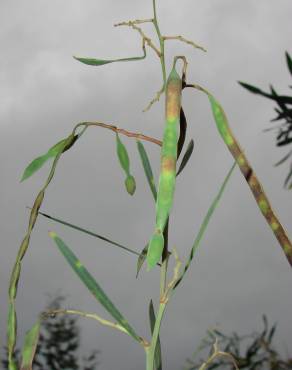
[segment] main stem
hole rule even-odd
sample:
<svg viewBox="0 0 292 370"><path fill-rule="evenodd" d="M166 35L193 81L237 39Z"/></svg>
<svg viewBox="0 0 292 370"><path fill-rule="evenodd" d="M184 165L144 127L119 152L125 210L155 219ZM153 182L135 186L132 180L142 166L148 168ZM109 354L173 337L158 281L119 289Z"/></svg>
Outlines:
<svg viewBox="0 0 292 370"><path fill-rule="evenodd" d="M169 223L168 220L164 230L164 242L165 240L164 248L162 256L162 264L160 274L160 302L152 337L150 347L145 348L146 358L146 370L154 370L155 368L154 357L155 359L155 352L160 330L162 320L166 306L166 303L161 300L164 295L166 287L167 276L168 258L168 227ZM163 91L165 91L166 83L166 70L165 61L164 40L161 34L157 18L156 5L156 0L153 0L153 15L154 13L153 23L155 27L159 41L160 45L160 53L161 51L160 59L162 71L163 81Z"/></svg>
<svg viewBox="0 0 292 370"><path fill-rule="evenodd" d="M160 59L162 69L163 79L163 90L165 89L166 83L166 74L165 59L164 44L164 40L161 34L157 18L156 5L156 0L153 0L153 15L154 13L153 23L156 30L160 45L160 54L161 52Z"/></svg>
<svg viewBox="0 0 292 370"><path fill-rule="evenodd" d="M160 302L155 324L154 328L151 342L150 346L146 350L145 348L146 356L146 370L154 370L154 360L158 338L160 330L162 320L166 306L166 302Z"/></svg>

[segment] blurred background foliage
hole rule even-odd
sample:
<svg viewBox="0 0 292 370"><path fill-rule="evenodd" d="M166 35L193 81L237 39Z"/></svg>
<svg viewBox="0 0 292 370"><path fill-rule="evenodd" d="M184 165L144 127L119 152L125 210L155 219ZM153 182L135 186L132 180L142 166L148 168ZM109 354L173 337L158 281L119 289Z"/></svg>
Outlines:
<svg viewBox="0 0 292 370"><path fill-rule="evenodd" d="M239 82L241 86L242 86L252 93L257 94L269 99L273 100L277 105L274 109L277 114L277 116L270 121L272 122L276 122L276 126L268 129L264 131L277 130L276 139L276 146L280 147L289 145L290 151L279 161L274 166L278 166L282 164L288 160L292 155L291 142L292 144L292 95L284 95L278 94L274 87L270 84L270 93L263 91L257 87L243 82ZM284 187L292 190L292 159L289 167L288 173L284 181ZM285 53L287 66L289 71L292 77L292 61L291 57L288 52ZM289 87L292 88L291 84Z"/></svg>
<svg viewBox="0 0 292 370"><path fill-rule="evenodd" d="M91 350L88 354L80 356L80 329L78 325L78 318L74 316L62 315L58 315L56 316L48 317L43 321L41 326L40 335L33 366L33 370L97 370L99 350ZM56 309L60 309L62 304L65 300L64 296L59 295L53 298L50 298L46 310ZM3 347L3 357L1 361L3 369L8 369L7 352L7 348ZM15 359L20 369L21 355L20 350L16 348L15 355Z"/></svg>
<svg viewBox="0 0 292 370"><path fill-rule="evenodd" d="M246 335L240 335L235 332L230 334L226 334L216 329L207 331L206 337L202 340L201 344L190 359L187 360L187 365L184 370L198 370L207 357L212 353L214 343L217 339L218 346L221 351L231 354L237 364L239 369L254 370L283 370L292 369L292 357L284 359L276 349L273 341L277 326L274 324L270 327L267 317L263 314L263 329L260 331L255 331ZM227 357L218 357L208 368L208 370L215 369L220 369L233 370L234 366Z"/></svg>

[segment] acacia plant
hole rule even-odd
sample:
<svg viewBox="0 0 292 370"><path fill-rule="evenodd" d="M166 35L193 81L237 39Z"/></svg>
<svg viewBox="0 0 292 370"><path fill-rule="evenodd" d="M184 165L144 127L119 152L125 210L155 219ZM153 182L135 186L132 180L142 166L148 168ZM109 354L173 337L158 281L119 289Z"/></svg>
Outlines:
<svg viewBox="0 0 292 370"><path fill-rule="evenodd" d="M127 320L75 254L55 232L50 231L50 237L80 279L97 300L109 313L115 321L105 320L95 313L88 313L77 310L52 310L41 315L26 335L23 346L21 370L31 369L41 323L48 315L67 314L78 315L96 320L100 323L128 335L145 350L147 370L162 369L161 351L159 334L164 313L170 299L185 276L206 229L209 221L219 201L235 167L239 167L251 191L260 210L278 241L288 261L292 266L292 245L280 222L272 209L269 201L257 177L232 132L223 109L217 99L205 88L187 80L187 60L185 56L174 56L171 70L167 73L165 59L165 42L171 40L177 40L189 44L195 48L205 51L203 47L179 35L165 36L161 33L156 11L156 1L152 0L153 14L152 19L140 19L116 24L116 26L129 26L139 33L142 39L143 56L129 57L120 59L108 60L75 57L79 62L92 66L99 66L114 62L143 60L146 56L146 47L153 49L160 61L163 81L162 86L145 110L146 111L165 93L165 118L163 139L161 140L140 133L130 132L112 125L97 121L91 122L86 121L77 124L69 135L49 149L45 154L33 160L24 172L22 180L29 178L49 159L54 159L47 179L37 195L31 211L27 231L22 242L12 271L9 289L8 336L9 370L16 370L18 365L12 360L17 337L16 316L16 300L18 283L21 272L21 264L29 245L31 235L39 214L43 215L63 224L89 234L137 255L137 274L146 259L148 270L160 268L160 300L154 305L151 299L149 306L149 313L151 334L149 339L142 337ZM149 241L142 251L132 250L126 246L80 227L40 212L45 193L56 172L57 166L64 153L77 143L88 129L93 127L106 128L115 133L118 159L126 176L125 183L127 192L133 196L136 188L136 183L130 169L130 162L127 150L121 139L122 134L136 140L139 155L155 202L156 218L153 235L149 235ZM184 150L187 127L187 121L182 106L182 93L185 88L191 88L206 95L210 103L217 129L234 159L233 163L208 210L190 251L189 257L183 267L176 250L169 251L168 224L174 196L176 178L183 170L193 151L193 140ZM157 186L152 172L150 163L143 142L161 146L160 173ZM145 34L141 25L147 23L154 24L159 46ZM218 356L229 356L214 345L214 352L206 362L201 365L200 370L206 369L210 362ZM168 277L168 261L174 258L175 265L172 277ZM183 149L185 154L177 167L177 163ZM182 61L182 67L178 66L178 61ZM236 367L234 360L230 358Z"/></svg>

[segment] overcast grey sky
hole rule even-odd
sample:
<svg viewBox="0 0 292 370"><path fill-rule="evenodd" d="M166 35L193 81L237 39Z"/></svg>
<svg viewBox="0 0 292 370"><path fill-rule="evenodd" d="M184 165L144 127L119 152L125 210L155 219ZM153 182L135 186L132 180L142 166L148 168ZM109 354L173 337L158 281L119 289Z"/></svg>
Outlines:
<svg viewBox="0 0 292 370"><path fill-rule="evenodd" d="M160 138L163 128L164 98L147 113L141 111L161 86L160 62L150 49L145 61L106 65L96 68L83 65L73 59L72 55L108 58L141 55L141 40L136 32L127 28L112 28L113 23L124 20L152 17L151 1L35 0L0 2L1 45L0 68L0 121L1 191L0 195L1 231L0 287L1 341L5 341L7 306L7 289L10 272L28 221L27 205L31 205L49 170L48 165L25 183L19 183L23 170L29 162L69 133L75 123L86 120L99 120ZM274 208L288 232L292 236L291 193L281 187L288 167L272 168L287 150L275 148L273 133L263 134L274 114L272 103L248 93L236 83L241 80L266 88L271 81L281 91L285 92L290 83L283 52L291 50L291 0L268 1L264 0L158 0L158 13L162 34L180 34L203 45L209 50L206 54L173 40L166 44L168 69L174 55L185 54L189 62L188 81L203 84L218 97L225 108L233 130L262 182ZM207 328L219 322L221 328L245 333L261 326L261 314L266 313L271 321L278 321L278 343L284 353L286 349L292 354L291 299L291 270L276 240L261 215L241 174L236 170L201 245L190 271L168 307L162 329L162 338L165 369L180 370L203 336ZM96 231L139 250L145 245L153 230L154 206L137 154L134 140L123 138L131 157L132 171L137 180L137 190L133 199L123 190L124 175L119 167L115 152L115 139L113 133L100 129L90 129L75 147L62 158L53 181L47 192L42 209L51 214ZM68 243L135 328L142 335L148 335L147 311L150 298L158 299L158 270L147 274L144 270L139 279L135 279L136 259L102 242L85 236L40 217L31 240L31 246L24 260L17 301L20 339L33 323L46 302L45 292L55 293L59 288L68 296L67 306L107 316L69 268L49 238L47 230L54 230ZM178 181L170 234L170 247L176 246L182 259L186 257L206 210L232 163L232 158L217 133L206 98L198 93L184 90L183 104L189 125L188 139L195 138L195 152L188 166ZM102 350L100 370L136 370L144 367L144 352L128 338L85 320L81 321L83 330L83 347ZM159 165L159 148L146 143L157 179ZM149 24L143 28L151 37L156 37Z"/></svg>

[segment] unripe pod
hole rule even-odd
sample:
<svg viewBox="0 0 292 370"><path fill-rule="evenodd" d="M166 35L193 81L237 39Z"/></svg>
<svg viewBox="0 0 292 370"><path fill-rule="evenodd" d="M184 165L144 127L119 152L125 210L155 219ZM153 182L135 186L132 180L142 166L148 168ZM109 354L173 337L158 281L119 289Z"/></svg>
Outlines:
<svg viewBox="0 0 292 370"><path fill-rule="evenodd" d="M130 162L127 150L126 148L120 139L118 135L118 133L116 133L116 145L117 153L121 167L122 167L126 175L125 184L127 192L131 195L135 194L136 187L136 183L134 178L130 173Z"/></svg>
<svg viewBox="0 0 292 370"><path fill-rule="evenodd" d="M155 232L149 244L147 256L148 269L150 269L158 263L163 251L164 243L163 232L172 207L175 187L176 175L177 148L178 136L178 127L180 118L181 102L182 80L176 71L174 66L171 71L168 78L166 87L165 124L161 154L161 165L156 203L156 223Z"/></svg>
<svg viewBox="0 0 292 370"><path fill-rule="evenodd" d="M135 193L136 187L136 183L134 177L131 175L127 176L127 177L125 181L125 184L127 191L130 195L133 195Z"/></svg>
<svg viewBox="0 0 292 370"><path fill-rule="evenodd" d="M121 141L117 133L116 134L116 138L117 154L121 165L128 176L129 174L129 170L130 166L129 157L126 148L122 142Z"/></svg>
<svg viewBox="0 0 292 370"><path fill-rule="evenodd" d="M164 245L164 239L163 235L160 231L156 231L153 235L149 243L147 254L147 261L148 271L154 267L157 263L161 257Z"/></svg>

